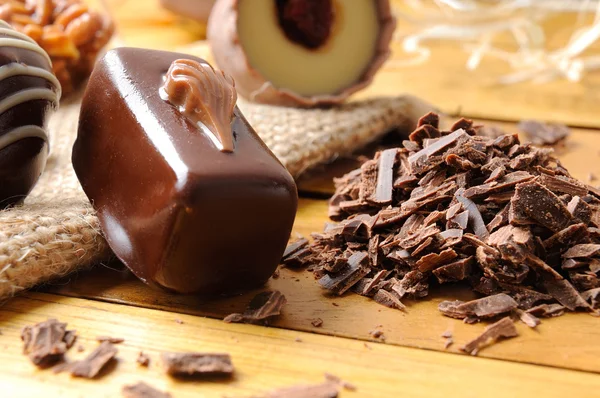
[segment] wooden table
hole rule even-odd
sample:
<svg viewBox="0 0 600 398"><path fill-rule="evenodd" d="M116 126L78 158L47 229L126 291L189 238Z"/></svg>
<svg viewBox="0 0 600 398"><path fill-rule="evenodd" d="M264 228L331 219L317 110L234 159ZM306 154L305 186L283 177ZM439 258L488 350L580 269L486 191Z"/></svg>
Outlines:
<svg viewBox="0 0 600 398"><path fill-rule="evenodd" d="M282 269L279 278L270 280L265 289L279 289L289 298L282 317L269 327L223 323L220 319L231 312L241 311L258 290L239 296L209 301L187 296L176 296L149 289L117 264L104 264L91 271L72 275L37 292L26 293L0 306L0 397L117 397L122 386L143 380L178 397L252 396L283 385L322 382L324 372L330 372L356 385L356 391L343 391L340 397L534 397L596 397L600 395L600 320L585 314L570 314L545 322L535 331L518 324L520 337L489 347L476 358L462 354L457 348L480 333L485 325L468 325L439 315L436 304L447 298L470 298L470 293L458 287L434 291L426 301L410 303L406 312L389 309L358 295L330 298L323 293L309 273ZM487 64L470 76L464 69L465 55L453 47L437 45L432 62L424 66L402 69L386 67L370 89L359 96L411 92L426 98L450 113L460 109L463 115L493 120L508 131L515 131L514 121L527 117L559 121L592 129L575 128L565 146L559 149L559 156L576 177L586 180L591 172L600 177L600 144L598 108L598 91L594 89L594 75L581 83L557 82L542 86L527 84L505 87L482 85L487 72L497 72L498 66ZM22 353L18 335L22 327L51 317L57 318L77 330L84 352L68 354L74 359L86 355L96 346L95 336L108 335L126 339L119 347L118 362L95 380L81 380L36 369ZM159 9L156 0L107 1L120 27L120 39L124 44L167 49L180 48L209 57L205 44L190 44L197 38L187 23ZM176 380L163 374L158 359L160 351L230 352L237 371L233 380ZM302 197L293 233L307 234L321 230L326 219L326 195L331 192L331 177L344 172L352 162L337 163L299 182ZM135 359L141 350L149 354L153 361L148 369L137 366ZM456 343L445 351L441 334L448 329L453 332ZM385 342L371 338L369 332L377 328L384 332ZM322 318L322 326L316 327L310 322ZM438 67L440 59L445 61L443 69ZM402 56L397 48L394 57Z"/></svg>

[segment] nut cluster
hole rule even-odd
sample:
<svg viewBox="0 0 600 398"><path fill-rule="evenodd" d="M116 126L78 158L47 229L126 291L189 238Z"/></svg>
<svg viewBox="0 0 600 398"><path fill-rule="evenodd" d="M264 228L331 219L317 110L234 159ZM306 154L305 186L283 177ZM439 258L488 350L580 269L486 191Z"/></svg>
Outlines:
<svg viewBox="0 0 600 398"><path fill-rule="evenodd" d="M33 38L50 56L53 62L53 70L62 85L63 93L68 93L91 73L98 53L109 41L114 31L114 27L111 20L106 16L92 10L80 0L0 0L0 19L9 23L17 30Z"/></svg>

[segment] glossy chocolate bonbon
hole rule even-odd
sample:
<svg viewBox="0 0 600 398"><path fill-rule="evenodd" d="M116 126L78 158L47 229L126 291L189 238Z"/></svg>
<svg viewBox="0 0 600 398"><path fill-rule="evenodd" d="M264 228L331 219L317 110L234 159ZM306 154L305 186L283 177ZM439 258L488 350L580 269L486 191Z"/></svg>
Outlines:
<svg viewBox="0 0 600 398"><path fill-rule="evenodd" d="M12 29L7 23L0 21L0 209L21 202L32 189L44 169L48 154L48 137L46 129L49 115L58 105L62 87L52 72L52 64L47 53L29 37Z"/></svg>
<svg viewBox="0 0 600 398"><path fill-rule="evenodd" d="M207 26L207 36L216 65L234 78L241 96L253 102L289 106L315 106L342 103L350 95L368 86L390 54L390 45L396 25L389 0L217 0L213 8Z"/></svg>
<svg viewBox="0 0 600 398"><path fill-rule="evenodd" d="M73 165L84 190L96 209L108 243L119 258L142 280L176 292L208 294L230 292L263 284L275 269L287 243L295 215L297 200L296 186L290 175L259 138L237 108L232 106L232 81L207 65L203 60L183 54L121 47L108 52L95 68L84 96L78 134L73 153ZM204 97L200 100L194 92L200 86ZM231 141L228 148L227 133Z"/></svg>

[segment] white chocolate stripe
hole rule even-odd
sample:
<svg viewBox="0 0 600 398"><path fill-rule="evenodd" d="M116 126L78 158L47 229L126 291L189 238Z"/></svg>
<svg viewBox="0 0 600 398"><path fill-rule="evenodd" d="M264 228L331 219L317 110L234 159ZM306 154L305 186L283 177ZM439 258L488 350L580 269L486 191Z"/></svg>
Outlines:
<svg viewBox="0 0 600 398"><path fill-rule="evenodd" d="M0 67L0 81L15 76L27 76L38 77L43 78L47 80L56 87L57 97L57 101L61 96L61 87L60 83L54 74L42 68L30 66L25 65L16 63L11 63Z"/></svg>
<svg viewBox="0 0 600 398"><path fill-rule="evenodd" d="M0 47L11 47L20 48L33 51L44 57L47 61L50 67L52 63L49 56L40 46L35 43L27 42L19 39L13 38L0 38Z"/></svg>
<svg viewBox="0 0 600 398"><path fill-rule="evenodd" d="M28 138L40 138L47 142L48 142L48 137L44 129L36 125L28 125L13 129L4 135L0 135L0 150L1 150L14 143L23 139Z"/></svg>
<svg viewBox="0 0 600 398"><path fill-rule="evenodd" d="M57 103L57 94L53 91L49 89L45 88L33 88L20 91L7 97L0 101L0 114L2 114L8 110L15 106L29 101L36 100L47 100L52 102Z"/></svg>
<svg viewBox="0 0 600 398"><path fill-rule="evenodd" d="M31 37L27 35L17 31L9 24L5 21L4 20L0 20L0 33L2 33L13 36L32 43L37 43Z"/></svg>
<svg viewBox="0 0 600 398"><path fill-rule="evenodd" d="M0 26L0 33L9 35L10 36L24 40L31 43L38 44L31 37L23 33L19 32L15 30L8 24L4 21L1 22L4 22L4 26Z"/></svg>

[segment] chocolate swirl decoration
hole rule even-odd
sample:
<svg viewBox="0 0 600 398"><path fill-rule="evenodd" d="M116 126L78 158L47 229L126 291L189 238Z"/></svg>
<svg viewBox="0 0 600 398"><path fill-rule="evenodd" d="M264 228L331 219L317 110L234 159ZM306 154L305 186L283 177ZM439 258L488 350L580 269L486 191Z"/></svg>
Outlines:
<svg viewBox="0 0 600 398"><path fill-rule="evenodd" d="M58 80L52 72L52 63L47 53L32 39L26 35L16 31L7 23L0 20L0 151L12 144L25 138L36 137L48 142L48 138L45 128L46 116L38 117L40 112L45 116L47 108L57 108L61 94L61 86ZM4 117L8 112L12 113Z"/></svg>
<svg viewBox="0 0 600 398"><path fill-rule="evenodd" d="M164 84L160 91L161 97L176 107L190 121L208 135L218 148L223 152L233 152L234 148L231 122L237 98L237 93L235 89L235 84L232 78L221 71L217 71L208 64L186 59L179 59L172 63L166 75Z"/></svg>

